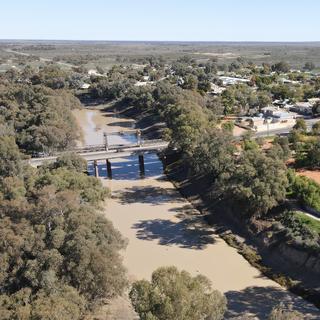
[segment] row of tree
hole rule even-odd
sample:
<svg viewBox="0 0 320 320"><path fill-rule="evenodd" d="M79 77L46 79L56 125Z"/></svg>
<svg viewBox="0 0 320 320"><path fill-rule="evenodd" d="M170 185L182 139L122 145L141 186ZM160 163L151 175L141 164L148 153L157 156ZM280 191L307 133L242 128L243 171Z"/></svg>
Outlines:
<svg viewBox="0 0 320 320"><path fill-rule="evenodd" d="M36 169L29 166L25 160L25 153L29 154L42 152L49 153L73 147L80 135L80 131L71 112L75 108L81 107L78 99L60 83L66 83L66 74L57 68L49 66L43 70L33 71L26 75L26 69L11 78L5 73L0 79L0 267L0 318L6 320L18 319L25 320L32 319L53 320L82 319L99 305L109 299L121 294L127 285L126 275L119 252L127 243L102 214L99 207L109 193L98 179L86 175L86 161L73 154L66 154L60 157L55 164L48 164Z"/></svg>
<svg viewBox="0 0 320 320"><path fill-rule="evenodd" d="M73 93L65 89L56 88L52 89L45 79L52 79L51 74L48 70L44 79L41 78L41 72L32 75L43 79L37 85L20 82L14 79L8 79L7 73L0 78L0 132L3 134L14 136L16 142L21 149L27 153L49 153L70 148L75 146L75 142L80 136L80 130L71 112L74 109L80 107L80 103Z"/></svg>
<svg viewBox="0 0 320 320"><path fill-rule="evenodd" d="M83 173L86 168L85 161L72 154L63 155L54 165L46 165L38 169L31 168L24 162L13 137L0 136L0 150L1 154L0 169L0 319L54 319L58 320L75 319L82 319L86 313L105 300L121 294L126 285L125 271L122 265L119 250L125 247L125 241L99 211L99 206L106 196L107 191L98 180Z"/></svg>

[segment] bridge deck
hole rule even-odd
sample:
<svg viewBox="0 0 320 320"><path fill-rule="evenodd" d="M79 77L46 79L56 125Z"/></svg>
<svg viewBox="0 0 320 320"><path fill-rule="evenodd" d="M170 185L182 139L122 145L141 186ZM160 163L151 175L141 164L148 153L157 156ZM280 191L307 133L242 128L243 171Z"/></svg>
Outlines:
<svg viewBox="0 0 320 320"><path fill-rule="evenodd" d="M73 151L77 153L81 156L87 161L94 161L117 158L126 157L130 156L134 154L141 154L145 153L158 152L163 150L167 148L169 143L165 141L159 140L150 140L145 142L141 145L136 144L119 145L115 145L109 146L107 151L105 145L101 145L87 146L83 148L78 148ZM41 165L45 162L54 162L63 152L55 155L35 158L31 158L29 161L30 165L36 167Z"/></svg>

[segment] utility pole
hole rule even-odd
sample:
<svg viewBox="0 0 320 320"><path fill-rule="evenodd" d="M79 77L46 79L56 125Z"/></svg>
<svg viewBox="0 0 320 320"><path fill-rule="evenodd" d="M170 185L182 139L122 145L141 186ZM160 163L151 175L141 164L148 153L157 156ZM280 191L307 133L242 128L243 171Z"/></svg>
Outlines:
<svg viewBox="0 0 320 320"><path fill-rule="evenodd" d="M103 133L105 148L105 150L108 151L108 137L106 132Z"/></svg>
<svg viewBox="0 0 320 320"><path fill-rule="evenodd" d="M98 178L99 176L99 171L98 164L97 160L94 160L94 169L95 177Z"/></svg>

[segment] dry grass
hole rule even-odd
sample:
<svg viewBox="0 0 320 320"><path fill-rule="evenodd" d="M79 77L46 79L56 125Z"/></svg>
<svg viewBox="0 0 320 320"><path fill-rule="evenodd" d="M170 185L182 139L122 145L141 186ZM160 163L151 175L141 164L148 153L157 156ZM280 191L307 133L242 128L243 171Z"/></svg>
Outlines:
<svg viewBox="0 0 320 320"><path fill-rule="evenodd" d="M320 170L314 170L300 169L298 170L297 171L297 175L302 176L308 177L309 178L320 184Z"/></svg>

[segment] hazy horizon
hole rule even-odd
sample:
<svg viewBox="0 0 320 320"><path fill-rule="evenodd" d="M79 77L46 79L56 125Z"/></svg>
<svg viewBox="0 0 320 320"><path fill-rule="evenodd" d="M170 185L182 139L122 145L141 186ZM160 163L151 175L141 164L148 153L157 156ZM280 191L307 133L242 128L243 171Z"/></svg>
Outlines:
<svg viewBox="0 0 320 320"><path fill-rule="evenodd" d="M271 0L267 2L260 0L246 0L242 1L230 0L222 2L215 0L186 1L178 0L172 1L164 0L160 3L155 1L139 0L134 1L126 0L111 1L93 0L89 3L83 0L71 0L67 2L60 0L48 3L32 0L22 3L16 0L1 4L2 17L0 24L0 39L7 40L81 41L170 42L265 42L270 43L297 42L320 42L318 31L320 27L320 21L317 16L320 11L320 2L313 0L306 0L302 2L298 0L285 0L281 1Z"/></svg>
<svg viewBox="0 0 320 320"><path fill-rule="evenodd" d="M90 39L43 39L31 38L29 39L25 38L18 39L20 38L0 38L0 42L91 42L100 43L98 42L105 43L163 43L168 44L172 43L173 44L177 43L184 44L182 43L211 44L320 44L320 40L308 41L248 41L244 40L234 41L221 41L207 40L209 41L202 40L196 41L198 40L119 40L97 39L92 40Z"/></svg>

